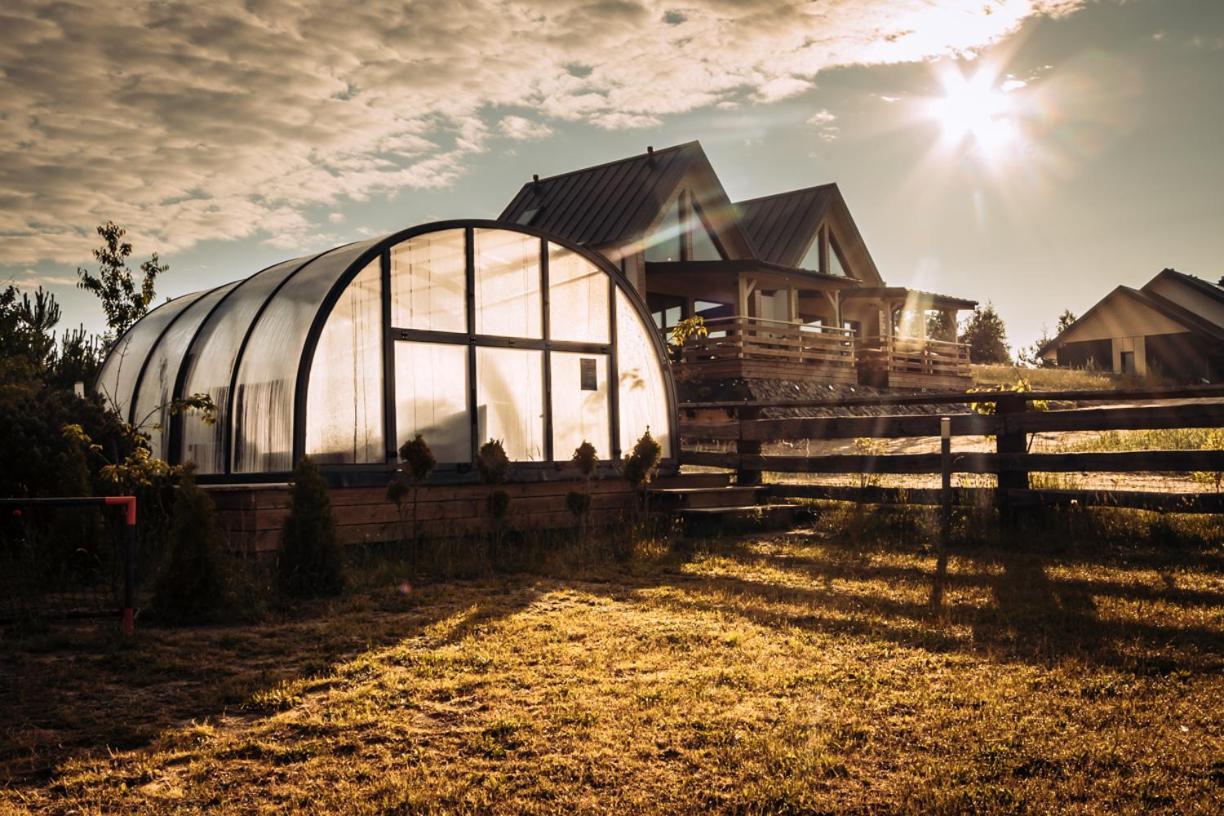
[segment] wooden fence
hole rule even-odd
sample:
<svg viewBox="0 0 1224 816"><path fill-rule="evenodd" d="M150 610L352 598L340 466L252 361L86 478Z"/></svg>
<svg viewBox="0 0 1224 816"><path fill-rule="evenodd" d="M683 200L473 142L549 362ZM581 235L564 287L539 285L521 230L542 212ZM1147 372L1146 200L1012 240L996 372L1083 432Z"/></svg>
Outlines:
<svg viewBox="0 0 1224 816"><path fill-rule="evenodd" d="M890 488L859 488L804 484L771 485L774 495L793 497L858 499L871 501L934 504L949 500L978 502L989 496L1004 510L1030 505L1072 502L1186 512L1224 513L1224 494L1085 490L1031 490L1029 473L1171 473L1224 471L1224 450L1155 450L1067 453L1030 453L1028 435L1046 432L1224 428L1224 401L1201 401L1224 398L1224 386L1116 391L951 393L860 398L836 401L682 403L682 462L734 469L742 484L760 484L762 472L822 474L942 474L945 488L937 491ZM940 453L882 454L763 455L762 443L779 441L912 438L943 437L943 449ZM895 406L908 404L961 405L960 412L944 415L836 416L769 419L760 417L764 408L836 409L851 406ZM951 473L995 474L997 488L951 490ZM994 436L995 451L950 453L952 436ZM1035 402L1094 402L1093 406L1041 411L1031 409ZM734 452L696 450L693 444L711 441L734 442ZM992 407L993 413L965 412L969 402Z"/></svg>

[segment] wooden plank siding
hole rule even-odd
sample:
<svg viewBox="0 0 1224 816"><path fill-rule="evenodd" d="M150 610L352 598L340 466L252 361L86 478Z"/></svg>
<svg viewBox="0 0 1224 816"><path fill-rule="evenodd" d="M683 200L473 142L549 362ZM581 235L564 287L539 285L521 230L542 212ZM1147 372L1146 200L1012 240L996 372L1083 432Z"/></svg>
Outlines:
<svg viewBox="0 0 1224 816"><path fill-rule="evenodd" d="M219 523L231 550L258 555L275 551L290 504L289 484L262 484L204 486L216 504ZM422 533L429 537L450 538L491 532L491 521L485 505L491 488L483 484L461 485L428 485L420 488L417 514ZM333 487L329 493L341 540L347 544L398 540L404 532L396 505L386 499L386 487ZM508 527L519 530L555 530L575 527L575 521L564 505L567 492L586 489L580 480L512 483L501 486L511 497ZM610 526L632 516L638 497L622 479L610 478L590 482L591 506L590 523L595 526ZM696 474L658 479L656 485L693 487L726 485L726 478L717 474ZM410 504L404 505L409 528L412 513Z"/></svg>

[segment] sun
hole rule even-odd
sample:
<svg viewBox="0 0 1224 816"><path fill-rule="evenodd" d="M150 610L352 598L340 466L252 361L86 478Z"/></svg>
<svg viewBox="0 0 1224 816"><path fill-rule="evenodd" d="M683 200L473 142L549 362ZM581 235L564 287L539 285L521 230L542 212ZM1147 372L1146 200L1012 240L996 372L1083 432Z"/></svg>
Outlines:
<svg viewBox="0 0 1224 816"><path fill-rule="evenodd" d="M986 160L998 159L1019 140L1018 109L1013 92L1025 84L1013 78L997 85L997 72L984 67L969 76L957 67L949 67L940 77L944 95L929 100L927 114L941 125L944 139L950 146L959 147L969 142Z"/></svg>

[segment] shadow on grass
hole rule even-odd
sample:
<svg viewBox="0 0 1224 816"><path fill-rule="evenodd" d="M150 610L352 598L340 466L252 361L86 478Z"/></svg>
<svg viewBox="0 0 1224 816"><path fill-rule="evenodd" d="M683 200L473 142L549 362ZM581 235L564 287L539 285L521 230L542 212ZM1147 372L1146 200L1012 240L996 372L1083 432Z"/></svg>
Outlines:
<svg viewBox="0 0 1224 816"><path fill-rule="evenodd" d="M1065 660L1140 674L1205 673L1224 670L1218 629L1208 628L1191 607L1224 606L1224 592L1178 587L1180 571L1219 572L1218 545L1162 549L1151 545L1059 547L955 546L942 550L917 543L908 527L871 545L814 531L787 535L777 547L760 537L716 542L687 563L678 557L600 572L525 573L433 583L404 593L391 569L341 599L304 605L260 625L190 629L144 628L131 642L92 630L69 630L3 645L0 661L0 784L42 784L74 757L145 746L169 730L220 717L263 717L273 710L250 705L257 696L303 679L328 675L361 656L413 639L427 649L460 641L531 606L544 592L570 587L623 602L736 616L763 626L800 629L936 652L955 652L1048 665ZM1146 620L1141 605L1158 604L1185 612ZM1101 611L1107 599L1134 604L1125 618ZM703 568L706 558L726 559L732 568L714 572Z"/></svg>
<svg viewBox="0 0 1224 816"><path fill-rule="evenodd" d="M326 675L363 654L374 652L408 639L426 637L430 646L460 641L478 627L527 607L537 595L531 586L496 578L431 585L406 593L398 582L373 591L364 590L333 600L304 603L282 611L272 620L254 625L187 628L142 627L130 639L119 636L112 624L57 627L42 635L17 639L0 632L0 724L0 785L38 784L52 778L65 760L146 746L168 729L221 717L259 717L270 712L257 702L259 695L303 679Z"/></svg>
<svg viewBox="0 0 1224 816"><path fill-rule="evenodd" d="M662 602L691 609L737 614L763 626L788 626L936 651L955 651L1047 665L1067 659L1138 674L1212 673L1224 670L1224 646L1218 628L1205 626L1193 607L1224 607L1224 592L1178 588L1173 573L1180 569L1211 569L1213 554L1192 548L1154 553L1141 544L1121 554L1113 547L1036 548L1023 552L1013 547L959 546L926 548L909 544L877 545L866 551L848 542L820 540L820 549L799 556L734 545L719 546L715 554L744 566L743 575L764 565L791 577L778 583L726 574L692 574L676 584L687 592L684 598L669 596ZM1099 614L1098 599L1112 599L1136 606L1125 616ZM1111 577L1051 577L1051 566L1066 572L1091 573L1095 567L1107 567ZM1142 616L1145 603L1176 608L1159 623ZM1162 586L1127 579L1127 573L1156 568ZM919 564L880 563L873 555L919 557Z"/></svg>

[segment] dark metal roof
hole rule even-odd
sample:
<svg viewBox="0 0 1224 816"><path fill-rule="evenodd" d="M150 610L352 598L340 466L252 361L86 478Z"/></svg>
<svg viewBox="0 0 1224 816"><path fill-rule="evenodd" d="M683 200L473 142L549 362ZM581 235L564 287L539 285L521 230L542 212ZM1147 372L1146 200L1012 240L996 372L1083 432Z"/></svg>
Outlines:
<svg viewBox="0 0 1224 816"><path fill-rule="evenodd" d="M526 183L498 218L502 221L542 229L580 245L597 246L620 243L641 235L654 221L667 199L694 164L705 159L699 143L695 141L592 167Z"/></svg>
<svg viewBox="0 0 1224 816"><path fill-rule="evenodd" d="M821 221L840 194L836 185L832 183L744 201L736 203L740 216L740 224L752 242L761 260L785 266L796 267L802 260Z"/></svg>

